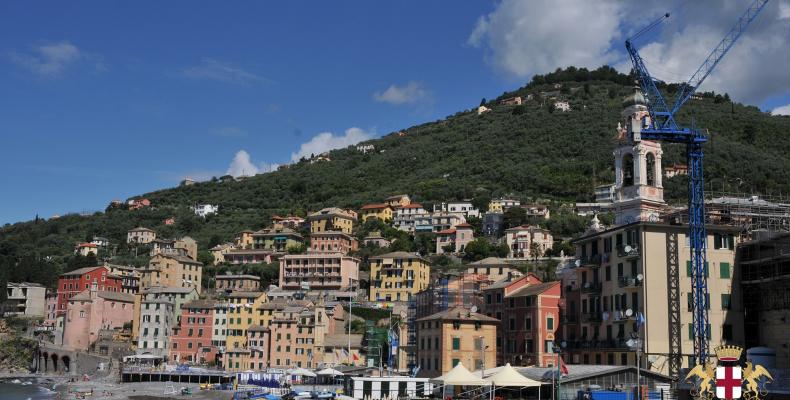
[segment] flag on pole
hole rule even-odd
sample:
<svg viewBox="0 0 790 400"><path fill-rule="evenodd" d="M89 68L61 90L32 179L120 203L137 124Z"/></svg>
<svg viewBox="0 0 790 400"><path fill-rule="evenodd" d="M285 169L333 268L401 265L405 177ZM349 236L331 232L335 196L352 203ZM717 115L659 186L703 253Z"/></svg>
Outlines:
<svg viewBox="0 0 790 400"><path fill-rule="evenodd" d="M353 360L355 361L359 360L358 354L354 353L353 356Z"/></svg>
<svg viewBox="0 0 790 400"><path fill-rule="evenodd" d="M646 320L645 319L644 314L641 312L640 311L637 315L636 321L635 322L637 330L638 330L644 325Z"/></svg>
<svg viewBox="0 0 790 400"><path fill-rule="evenodd" d="M565 376L569 375L569 371L566 364L565 364L563 359L560 355L559 360L560 366L560 370L562 375Z"/></svg>

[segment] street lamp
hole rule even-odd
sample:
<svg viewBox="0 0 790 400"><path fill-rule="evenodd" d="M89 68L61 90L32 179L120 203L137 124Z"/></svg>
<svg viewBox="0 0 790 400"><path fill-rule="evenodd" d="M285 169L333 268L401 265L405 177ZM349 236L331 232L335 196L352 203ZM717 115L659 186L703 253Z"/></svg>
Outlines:
<svg viewBox="0 0 790 400"><path fill-rule="evenodd" d="M567 343L563 341L559 343L559 346L553 343L551 351L556 354L557 363L557 373L556 396L556 400L561 400L561 376L562 378L561 357L562 349L566 347Z"/></svg>

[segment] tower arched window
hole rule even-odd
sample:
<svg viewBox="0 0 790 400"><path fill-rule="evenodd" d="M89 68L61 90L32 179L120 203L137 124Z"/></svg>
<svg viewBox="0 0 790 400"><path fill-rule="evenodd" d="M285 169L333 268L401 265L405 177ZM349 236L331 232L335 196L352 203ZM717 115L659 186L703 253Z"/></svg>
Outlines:
<svg viewBox="0 0 790 400"><path fill-rule="evenodd" d="M646 156L646 178L648 186L656 186L656 173L655 156L651 153L648 152Z"/></svg>
<svg viewBox="0 0 790 400"><path fill-rule="evenodd" d="M626 154L623 158L623 186L633 186L634 182L634 165L633 156L630 154Z"/></svg>

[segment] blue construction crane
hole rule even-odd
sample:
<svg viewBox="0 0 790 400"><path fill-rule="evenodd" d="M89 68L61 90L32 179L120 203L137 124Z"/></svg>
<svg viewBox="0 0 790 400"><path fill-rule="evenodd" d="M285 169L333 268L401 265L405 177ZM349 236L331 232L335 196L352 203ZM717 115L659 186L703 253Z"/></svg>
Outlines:
<svg viewBox="0 0 790 400"><path fill-rule="evenodd" d="M671 16L667 13L628 39L625 44L641 89L647 100L649 119L644 121L640 139L661 141L686 144L688 161L689 223L689 235L691 266L693 329L695 358L697 363L706 363L709 355L708 337L709 331L707 305L708 291L706 275L706 239L703 166L703 145L707 140L706 135L694 128L678 127L675 116L679 110L690 98L731 48L745 30L766 5L769 0L755 0L687 82L679 85L674 104L670 107L665 100L657 85L658 80L652 77L633 43L636 38L651 30Z"/></svg>

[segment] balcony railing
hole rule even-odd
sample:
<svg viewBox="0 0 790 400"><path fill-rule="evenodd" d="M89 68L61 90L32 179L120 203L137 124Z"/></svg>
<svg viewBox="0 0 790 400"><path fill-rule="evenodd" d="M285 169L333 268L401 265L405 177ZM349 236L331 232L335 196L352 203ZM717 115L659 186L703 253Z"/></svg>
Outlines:
<svg viewBox="0 0 790 400"><path fill-rule="evenodd" d="M592 294L601 293L602 289L602 286L600 282L585 282L581 287L582 294L583 293L587 293Z"/></svg>
<svg viewBox="0 0 790 400"><path fill-rule="evenodd" d="M597 313L593 312L591 313L583 313L581 318L583 323L598 323L602 321L602 317L600 313Z"/></svg>
<svg viewBox="0 0 790 400"><path fill-rule="evenodd" d="M627 259L638 258L640 255L640 251L639 247L635 244L629 245L622 245L617 247L617 253L619 258Z"/></svg>
<svg viewBox="0 0 790 400"><path fill-rule="evenodd" d="M619 287L623 288L632 287L638 287L642 286L642 280L638 279L637 277L627 276L623 276L618 278L618 281Z"/></svg>
<svg viewBox="0 0 790 400"><path fill-rule="evenodd" d="M601 266L603 261L603 254L596 254L594 255L581 257L578 259L580 267L591 267L595 268Z"/></svg>

